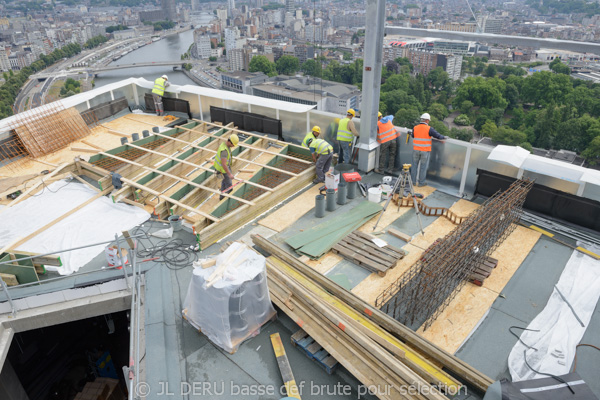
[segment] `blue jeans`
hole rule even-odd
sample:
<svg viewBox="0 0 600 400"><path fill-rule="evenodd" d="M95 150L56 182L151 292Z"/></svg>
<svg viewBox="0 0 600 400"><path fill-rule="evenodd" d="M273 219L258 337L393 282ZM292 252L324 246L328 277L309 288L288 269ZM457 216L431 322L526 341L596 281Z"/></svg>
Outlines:
<svg viewBox="0 0 600 400"><path fill-rule="evenodd" d="M413 150L412 159L411 173L411 177L413 184L421 185L425 185L426 178L429 161L431 152L423 151ZM417 179L417 169L419 169L419 174ZM420 163L420 168L418 167Z"/></svg>
<svg viewBox="0 0 600 400"><path fill-rule="evenodd" d="M340 149L338 161L339 164L344 163L350 163L351 161L350 156L350 152L351 142L349 141L338 141L338 142Z"/></svg>

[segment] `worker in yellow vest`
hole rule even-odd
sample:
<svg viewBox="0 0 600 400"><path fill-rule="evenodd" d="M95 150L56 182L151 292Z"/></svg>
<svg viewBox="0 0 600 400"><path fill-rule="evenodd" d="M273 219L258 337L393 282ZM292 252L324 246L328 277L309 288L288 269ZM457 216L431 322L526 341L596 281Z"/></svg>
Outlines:
<svg viewBox="0 0 600 400"><path fill-rule="evenodd" d="M302 147L308 148L309 147L308 142L309 140L313 140L319 137L321 130L319 126L313 126L312 131L308 133L305 137L302 142Z"/></svg>
<svg viewBox="0 0 600 400"><path fill-rule="evenodd" d="M431 118L427 112L421 115L421 121L419 125L415 126L410 134L413 138L413 150L411 172L411 180L418 186L425 186L427 171L431 152L432 138L433 138L443 141L448 138L440 134L432 127L428 125Z"/></svg>
<svg viewBox="0 0 600 400"><path fill-rule="evenodd" d="M233 148L239 143L239 137L235 134L231 134L227 141L221 143L217 150L217 154L215 155L214 166L215 170L218 172L218 176L222 179L221 188L221 193L226 193L232 191L232 181L234 176L231 170L232 157L231 150ZM220 200L226 196L220 195Z"/></svg>
<svg viewBox="0 0 600 400"><path fill-rule="evenodd" d="M171 85L169 84L167 75L163 75L154 81L154 88L153 86L152 94L155 106L155 110L158 117L164 115L164 110L162 100L166 88Z"/></svg>
<svg viewBox="0 0 600 400"><path fill-rule="evenodd" d="M338 163L351 163L350 154L350 149L353 136L359 136L352 119L355 115L355 109L349 109L345 118L341 119L338 126L337 135L336 139L340 148L339 155Z"/></svg>
<svg viewBox="0 0 600 400"><path fill-rule="evenodd" d="M393 124L393 115L383 117L381 112L378 112L377 135L377 141L380 145L379 160L379 164L375 171L377 173L383 174L384 172L392 175L395 171L394 167L395 163L397 142L396 140L399 135L399 132ZM385 170L386 160L389 167Z"/></svg>
<svg viewBox="0 0 600 400"><path fill-rule="evenodd" d="M309 139L308 143L311 153L313 160L316 165L316 172L317 178L312 183L317 184L325 181L325 174L329 170L333 156L333 147L326 141L318 138L313 140Z"/></svg>

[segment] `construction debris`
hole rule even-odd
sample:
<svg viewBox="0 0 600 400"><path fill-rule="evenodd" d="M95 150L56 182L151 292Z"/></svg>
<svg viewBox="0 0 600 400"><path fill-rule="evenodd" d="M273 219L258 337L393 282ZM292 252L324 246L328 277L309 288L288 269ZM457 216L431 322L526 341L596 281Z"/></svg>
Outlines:
<svg viewBox="0 0 600 400"><path fill-rule="evenodd" d="M363 384L389 388L391 392L376 394L380 398L388 399L410 398L397 391L405 383L421 389L422 398L446 398L429 385L440 383L447 388L458 388L462 384L441 369L446 369L481 391L485 391L493 381L472 367L423 338L314 270L269 240L257 235L252 235L253 242L259 247L272 254L267 261L269 288L273 301L305 331L318 342Z"/></svg>
<svg viewBox="0 0 600 400"><path fill-rule="evenodd" d="M376 300L376 306L405 324L422 326L425 330L448 305L461 288L487 258L514 229L520 218L524 201L533 184L530 180L525 179L516 181L505 191L493 196L441 240L439 244L432 244L421 258L405 273L381 293Z"/></svg>
<svg viewBox="0 0 600 400"><path fill-rule="evenodd" d="M338 243L333 246L332 251L372 272L376 273L380 276L385 276L388 269L394 268L397 262L405 256L405 252L388 244L382 240L357 230L344 238Z"/></svg>

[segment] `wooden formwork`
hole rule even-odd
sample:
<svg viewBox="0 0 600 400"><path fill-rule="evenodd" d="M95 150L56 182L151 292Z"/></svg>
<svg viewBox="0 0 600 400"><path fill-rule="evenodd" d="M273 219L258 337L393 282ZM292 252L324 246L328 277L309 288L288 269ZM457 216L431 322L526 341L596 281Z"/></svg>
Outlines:
<svg viewBox="0 0 600 400"><path fill-rule="evenodd" d="M89 163L79 160L75 163L81 171L97 176L102 189L111 185L110 169L121 176L122 188L113 192L113 201L120 201L141 206L152 206L155 214L162 218L170 214L182 215L193 224L199 245L205 248L266 211L308 184L314 178L314 169L308 149L236 129L230 124L226 126L195 121L162 133L156 133L147 138L92 156ZM220 181L213 166L213 160L220 143L228 138L231 132L239 133L241 141L233 150L232 172L250 174L249 178L237 183L233 191L222 194L219 189ZM226 198L218 200L220 194Z"/></svg>

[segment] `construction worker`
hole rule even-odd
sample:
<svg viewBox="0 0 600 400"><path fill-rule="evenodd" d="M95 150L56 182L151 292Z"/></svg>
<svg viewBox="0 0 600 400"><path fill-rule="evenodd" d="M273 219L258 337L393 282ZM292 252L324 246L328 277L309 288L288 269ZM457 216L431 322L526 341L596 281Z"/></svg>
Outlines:
<svg viewBox="0 0 600 400"><path fill-rule="evenodd" d="M162 100L166 88L171 85L169 84L167 75L163 75L156 79L154 83L154 88L153 86L152 94L155 106L157 116L161 116L164 115L164 110Z"/></svg>
<svg viewBox="0 0 600 400"><path fill-rule="evenodd" d="M433 128L428 125L431 118L428 113L425 113L420 116L421 121L419 125L415 126L410 134L413 138L413 152L411 172L411 180L418 186L425 186L426 177L431 151L432 137L442 141L449 138L440 134ZM417 170L419 170L419 173L417 177Z"/></svg>
<svg viewBox="0 0 600 400"><path fill-rule="evenodd" d="M308 142L309 140L313 140L319 137L321 130L319 126L314 126L311 132L307 133L307 134L303 140L302 145L302 147L308 148L309 147Z"/></svg>
<svg viewBox="0 0 600 400"><path fill-rule="evenodd" d="M377 141L380 145L379 160L379 164L375 171L377 173L383 174L384 172L392 175L395 171L394 169L396 153L396 139L399 135L399 132L393 124L393 115L383 117L381 112L378 112L377 135ZM385 169L386 160L387 159L389 167Z"/></svg>
<svg viewBox="0 0 600 400"><path fill-rule="evenodd" d="M316 172L317 178L312 182L315 184L321 183L325 181L325 173L329 170L333 156L333 147L326 141L322 139L309 139L308 142L312 157L316 165Z"/></svg>
<svg viewBox="0 0 600 400"><path fill-rule="evenodd" d="M214 166L215 170L218 171L218 176L222 179L221 188L222 193L230 192L232 189L232 181L234 177L231 171L232 156L231 151L239 142L239 137L235 134L231 134L226 142L222 142L218 148L216 156L215 155ZM221 200L226 196L220 195L219 200Z"/></svg>
<svg viewBox="0 0 600 400"><path fill-rule="evenodd" d="M339 155L338 163L351 163L350 154L350 149L353 136L359 136L359 133L357 132L352 119L355 115L355 109L349 109L345 118L341 119L338 126L337 135L337 140L340 148Z"/></svg>

